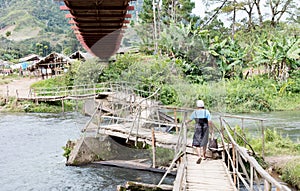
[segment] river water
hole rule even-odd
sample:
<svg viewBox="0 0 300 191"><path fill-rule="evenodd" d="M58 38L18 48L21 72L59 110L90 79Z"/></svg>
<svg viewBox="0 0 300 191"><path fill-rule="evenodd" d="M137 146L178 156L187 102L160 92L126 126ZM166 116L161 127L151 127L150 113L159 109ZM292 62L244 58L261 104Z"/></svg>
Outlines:
<svg viewBox="0 0 300 191"><path fill-rule="evenodd" d="M21 190L19 191L36 190L51 191L78 190L82 191L89 190L112 191L116 190L117 185L123 184L127 181L139 181L156 184L160 181L162 174L131 170L113 167L99 166L83 166L79 167L65 166L65 161L62 148L70 138L72 140L79 138L81 129L89 118L77 113L55 114L14 114L0 113L0 151L1 155L0 160L0 191L10 191ZM294 112L285 112L258 114L253 114L252 117L268 118L264 125L268 127L276 128L285 135L287 135L296 141L300 139L300 111ZM251 122L245 121L245 127L254 129L259 128L259 124ZM174 179L169 177L165 183L171 183ZM238 120L231 122L240 122Z"/></svg>
<svg viewBox="0 0 300 191"><path fill-rule="evenodd" d="M62 148L70 138L72 140L79 138L81 129L89 118L77 113L55 114L8 114L0 113L0 191L29 191L58 191L73 190L86 191L84 190L112 191L116 190L117 185L122 185L127 181L139 181L156 184L160 181L162 174L139 171L113 167L101 166L82 166L80 167L66 166ZM172 183L173 177L167 179L165 183Z"/></svg>
<svg viewBox="0 0 300 191"><path fill-rule="evenodd" d="M247 114L238 115L241 116L263 119L267 120L263 122L263 126L266 128L274 129L280 134L285 137L287 136L292 140L295 142L300 142L300 111L284 111L280 112L261 113ZM261 125L260 121L248 120L244 120L243 125L244 123L245 130L247 127L248 132L261 136ZM238 124L241 128L242 124L242 123L240 119L234 119L226 118L226 119L233 127ZM213 121L217 121L217 118L216 120Z"/></svg>

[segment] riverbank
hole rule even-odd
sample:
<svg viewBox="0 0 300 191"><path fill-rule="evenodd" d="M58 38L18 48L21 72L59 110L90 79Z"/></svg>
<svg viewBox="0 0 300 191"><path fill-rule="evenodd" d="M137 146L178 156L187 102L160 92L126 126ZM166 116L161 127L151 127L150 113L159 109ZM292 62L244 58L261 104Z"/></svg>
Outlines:
<svg viewBox="0 0 300 191"><path fill-rule="evenodd" d="M271 174L273 177L279 181L283 181L293 186L291 189L293 190L291 191L298 191L300 188L300 156L292 156L287 155L283 156L267 156L265 159L269 166L267 170L269 174Z"/></svg>
<svg viewBox="0 0 300 191"><path fill-rule="evenodd" d="M32 85L42 81L44 81L40 78L18 77L12 77L5 79L0 79L0 93L0 112L27 112L50 113L58 113L62 112L62 105L60 101L54 101L46 103L47 102L40 102L37 104L31 101L17 101L17 97L22 97L24 98L29 97L31 88ZM66 100L63 107L64 111L73 111L75 107L77 108L79 102L75 103L71 101ZM48 80L43 80L46 81Z"/></svg>
<svg viewBox="0 0 300 191"><path fill-rule="evenodd" d="M19 77L17 78L13 78L7 79L5 83L0 83L0 95L6 96L9 97L18 97L16 96L24 97L28 96L30 90L30 86L35 83L42 80L43 79L37 78Z"/></svg>

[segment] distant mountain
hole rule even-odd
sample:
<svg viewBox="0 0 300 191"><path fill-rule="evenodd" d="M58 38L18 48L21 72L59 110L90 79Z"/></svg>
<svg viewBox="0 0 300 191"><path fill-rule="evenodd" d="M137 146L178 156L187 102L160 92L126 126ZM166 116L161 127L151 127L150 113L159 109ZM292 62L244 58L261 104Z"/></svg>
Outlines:
<svg viewBox="0 0 300 191"><path fill-rule="evenodd" d="M64 3L48 0L0 0L0 59L7 59L5 60L17 59L31 53L35 53L43 56L53 51L69 53L77 50L81 47L71 29L67 19L65 17L66 12L60 11L59 6Z"/></svg>
<svg viewBox="0 0 300 191"><path fill-rule="evenodd" d="M70 27L70 25L65 17L66 12L60 10L59 6L65 3L52 0L0 0L0 59L7 60L12 60L20 58L32 53L44 56L54 51L61 53L70 54L78 50L83 50ZM136 20L137 15L140 11L142 6L142 0L132 1L131 4L135 6L135 10L129 13L133 16L132 20ZM124 44L128 44L129 39L124 39ZM126 35L130 38L132 36Z"/></svg>

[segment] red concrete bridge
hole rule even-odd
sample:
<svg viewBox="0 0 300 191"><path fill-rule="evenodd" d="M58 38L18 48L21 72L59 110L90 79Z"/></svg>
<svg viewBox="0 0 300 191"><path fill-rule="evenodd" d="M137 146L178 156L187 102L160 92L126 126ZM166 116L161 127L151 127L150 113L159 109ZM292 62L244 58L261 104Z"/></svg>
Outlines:
<svg viewBox="0 0 300 191"><path fill-rule="evenodd" d="M131 0L57 0L60 1L64 1L65 5L60 7L60 9L66 11L70 11L65 17L70 19L69 22L77 38L86 50L103 59L106 59L113 55L119 49L126 25L130 22L127 18L131 18L131 14L126 13L131 10L134 10L134 6L130 6L129 4Z"/></svg>

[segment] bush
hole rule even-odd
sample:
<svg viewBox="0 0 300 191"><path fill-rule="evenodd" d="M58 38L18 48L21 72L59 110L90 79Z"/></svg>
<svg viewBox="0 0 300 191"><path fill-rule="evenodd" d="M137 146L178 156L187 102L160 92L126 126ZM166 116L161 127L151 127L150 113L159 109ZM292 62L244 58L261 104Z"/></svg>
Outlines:
<svg viewBox="0 0 300 191"><path fill-rule="evenodd" d="M299 144L295 143L288 137L282 137L276 130L266 129L265 132L265 153L267 156L282 155L300 155L300 153ZM262 147L262 140L259 138L252 138L251 140L250 138L250 143L255 151L260 154Z"/></svg>
<svg viewBox="0 0 300 191"><path fill-rule="evenodd" d="M296 189L300 189L300 161L299 159L295 159L290 161L285 165L284 165L282 169L282 173L281 177L283 181L288 183L296 187Z"/></svg>
<svg viewBox="0 0 300 191"><path fill-rule="evenodd" d="M178 102L178 96L176 91L173 87L166 85L164 85L161 90L160 93L160 100L163 104L168 105L175 104L175 106Z"/></svg>

